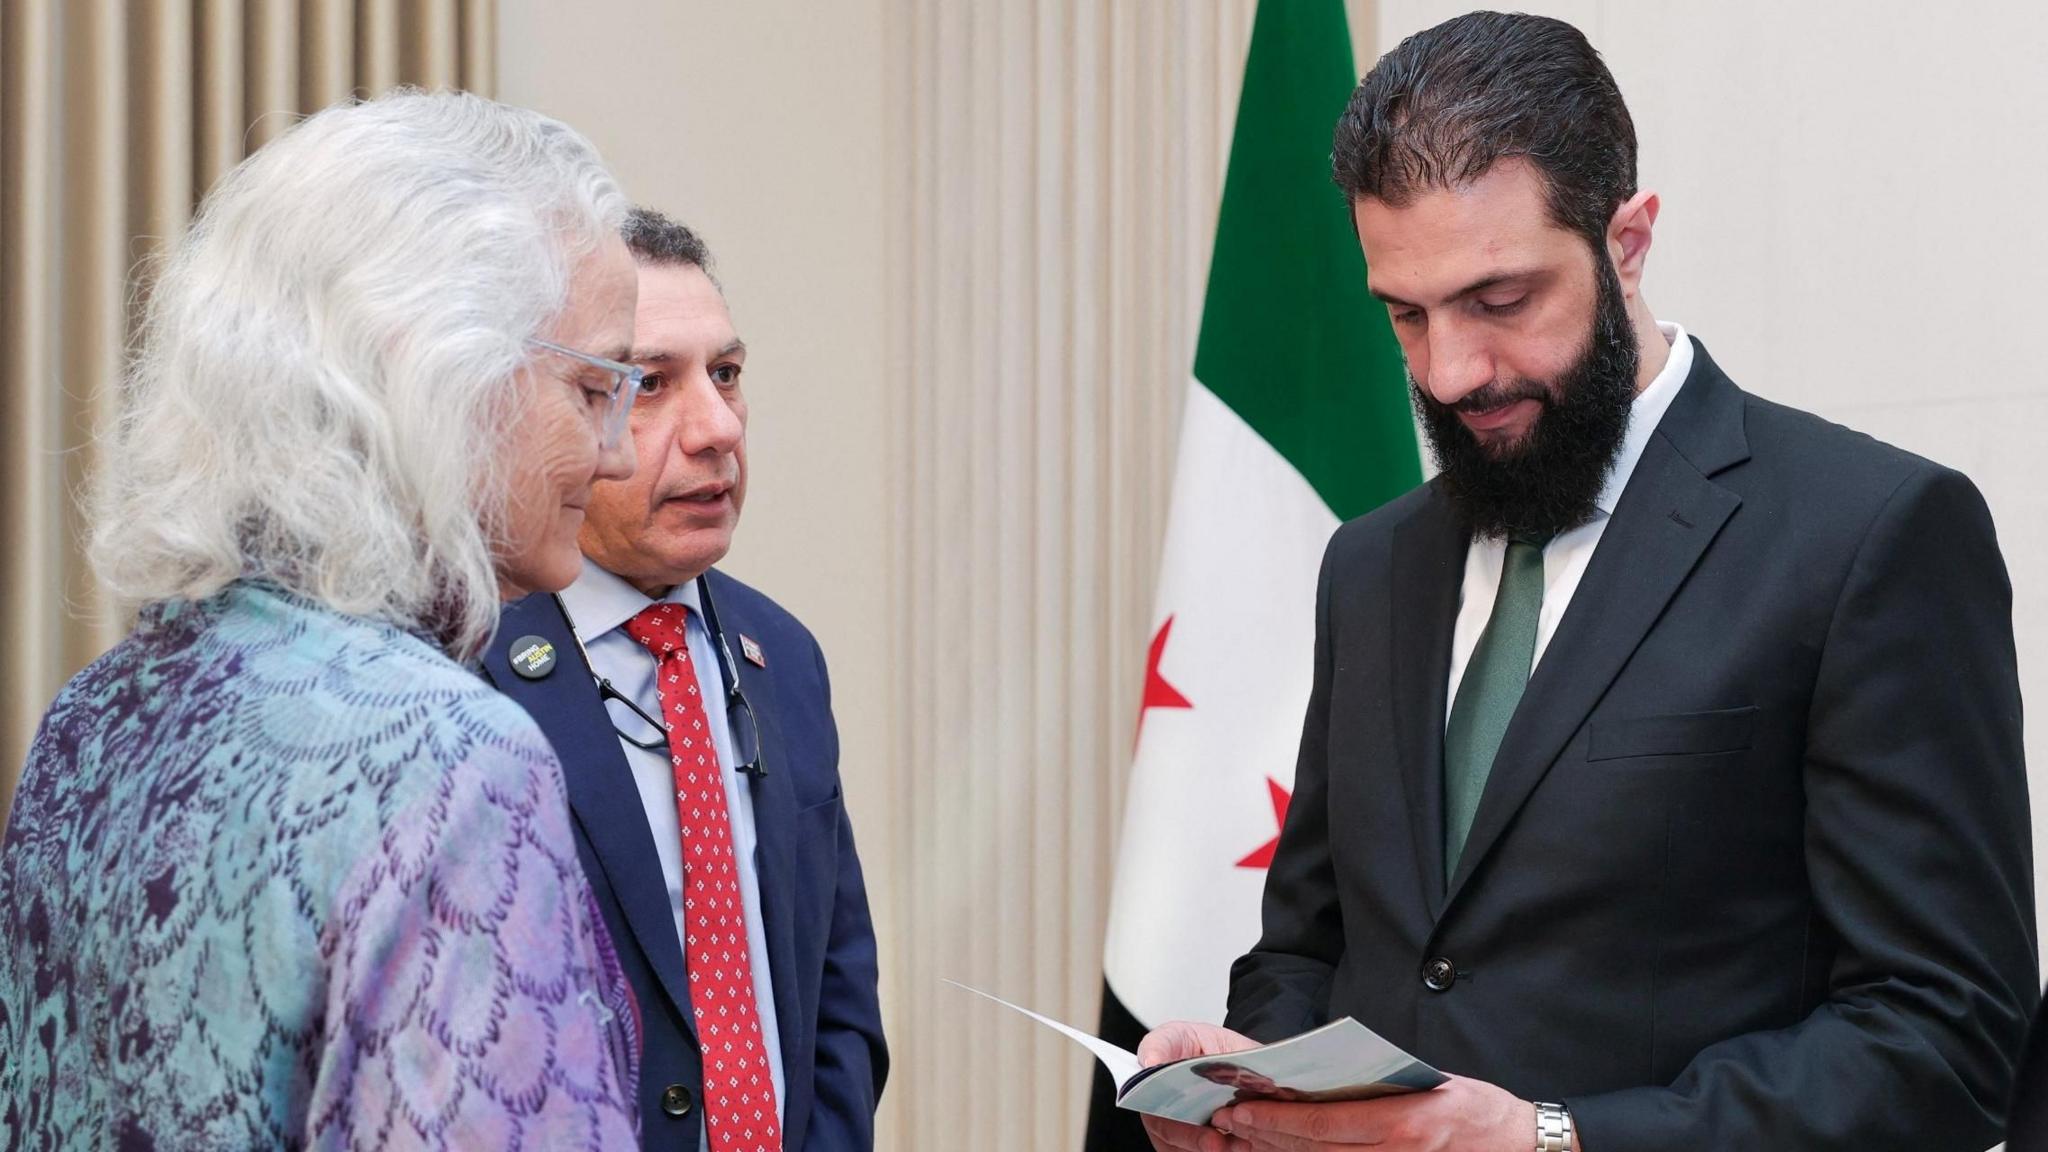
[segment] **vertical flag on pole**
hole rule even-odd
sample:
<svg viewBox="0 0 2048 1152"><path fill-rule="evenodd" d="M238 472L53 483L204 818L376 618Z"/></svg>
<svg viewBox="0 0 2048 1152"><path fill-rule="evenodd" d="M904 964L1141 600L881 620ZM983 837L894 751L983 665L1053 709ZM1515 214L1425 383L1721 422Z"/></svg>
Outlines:
<svg viewBox="0 0 2048 1152"><path fill-rule="evenodd" d="M1108 925L1102 1035L1132 1049L1145 1029L1170 1019L1222 1020L1229 967L1258 937L1260 894L1288 800L1312 668L1314 590L1323 549L1337 526L1418 484L1421 477L1403 364L1383 308L1368 295L1360 248L1328 169L1332 131L1356 80L1342 0L1261 0L1249 50L1179 450ZM1098 1080L1086 1143L1090 1152L1149 1148L1132 1113L1116 1113L1105 1077Z"/></svg>

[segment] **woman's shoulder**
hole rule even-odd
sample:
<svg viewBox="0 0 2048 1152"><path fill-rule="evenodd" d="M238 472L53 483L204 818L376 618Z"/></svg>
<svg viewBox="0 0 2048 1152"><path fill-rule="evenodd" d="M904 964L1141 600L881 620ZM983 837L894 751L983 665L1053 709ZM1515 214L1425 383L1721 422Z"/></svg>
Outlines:
<svg viewBox="0 0 2048 1152"><path fill-rule="evenodd" d="M273 823L264 833L284 850L314 853L313 866L377 886L386 867L411 875L436 856L473 849L495 860L495 838L537 813L551 838L567 840L565 792L558 761L537 724L520 706L429 642L393 626L258 590L216 624L215 642L243 665L231 739L242 763L268 766L253 787Z"/></svg>
<svg viewBox="0 0 2048 1152"><path fill-rule="evenodd" d="M408 812L447 793L451 776L470 777L499 795L540 797L562 791L558 762L539 727L520 706L425 640L389 624L347 615L263 586L237 585L205 601L158 605L145 611L133 635L67 686L44 720L22 780L30 811L63 806L64 793L92 793L102 779L129 800L172 795L187 797L180 810L206 809L223 825L244 825L251 841L284 850L303 842L345 846L409 821Z"/></svg>
<svg viewBox="0 0 2048 1152"><path fill-rule="evenodd" d="M536 722L516 703L424 639L388 623L340 613L262 588L244 590L215 628L218 645L234 653L242 666L240 690L270 722L259 726L266 737L304 741L307 745L294 758L322 759L323 753L385 751L413 763L525 762L550 753Z"/></svg>
<svg viewBox="0 0 2048 1152"><path fill-rule="evenodd" d="M235 585L206 601L159 604L145 610L133 635L67 686L46 718L27 777L75 777L76 767L148 761L134 786L175 791L186 785L242 796L264 820L360 835L400 818L409 805L428 801L454 772L503 782L507 791L532 792L537 784L559 788L559 768L540 728L520 706L426 640L387 623L344 614L263 585ZM37 760L61 761L73 767L54 773L33 771ZM136 731L150 734L145 748L131 747Z"/></svg>

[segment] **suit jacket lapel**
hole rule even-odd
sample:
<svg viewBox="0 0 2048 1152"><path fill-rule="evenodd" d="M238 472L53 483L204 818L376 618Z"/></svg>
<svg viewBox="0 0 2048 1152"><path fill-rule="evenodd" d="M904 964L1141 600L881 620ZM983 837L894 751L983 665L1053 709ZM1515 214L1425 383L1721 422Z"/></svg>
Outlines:
<svg viewBox="0 0 2048 1152"><path fill-rule="evenodd" d="M1540 660L1506 734L1486 786L1446 903L1453 902L1569 741L1579 729L1740 502L1740 498L1707 477L1748 457L1741 425L1742 396L1696 344L1694 369L1637 463L1567 611Z"/></svg>
<svg viewBox="0 0 2048 1152"><path fill-rule="evenodd" d="M1469 536L1440 492L1432 490L1428 503L1395 529L1391 558L1392 624L1390 631L1396 754L1407 799L1416 862L1422 884L1424 904L1434 919L1444 901L1442 743L1451 645Z"/></svg>
<svg viewBox="0 0 2048 1152"><path fill-rule="evenodd" d="M768 671L743 659L735 659L733 668L759 728L765 778L750 781L756 842L755 865L780 1040L785 1062L795 1058L803 1019L797 999L794 921L794 822L796 807L791 764L781 730L774 681ZM721 626L736 657L740 654L740 635L747 631L747 618L732 602L739 597L727 591L729 583L715 570L708 575L718 602ZM769 662L802 658L795 652L767 652Z"/></svg>
<svg viewBox="0 0 2048 1152"><path fill-rule="evenodd" d="M694 1036L685 962L641 797L583 653L553 596L535 594L508 608L483 664L497 688L523 706L536 719L562 761L572 813L593 852L634 939L681 1018ZM558 661L554 673L539 680L526 680L511 671L507 651L518 638L537 634L554 645Z"/></svg>

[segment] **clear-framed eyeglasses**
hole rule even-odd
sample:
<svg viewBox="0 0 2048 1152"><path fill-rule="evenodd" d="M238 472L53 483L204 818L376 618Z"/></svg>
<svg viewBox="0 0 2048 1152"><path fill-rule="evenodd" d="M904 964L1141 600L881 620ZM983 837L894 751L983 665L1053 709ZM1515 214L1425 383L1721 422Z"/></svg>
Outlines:
<svg viewBox="0 0 2048 1152"><path fill-rule="evenodd" d="M644 371L639 367L593 355L537 338L529 338L528 344L607 373L608 387L598 388L582 385L588 395L592 421L598 432L602 448L608 451L618 444L625 431L633 405L643 387Z"/></svg>

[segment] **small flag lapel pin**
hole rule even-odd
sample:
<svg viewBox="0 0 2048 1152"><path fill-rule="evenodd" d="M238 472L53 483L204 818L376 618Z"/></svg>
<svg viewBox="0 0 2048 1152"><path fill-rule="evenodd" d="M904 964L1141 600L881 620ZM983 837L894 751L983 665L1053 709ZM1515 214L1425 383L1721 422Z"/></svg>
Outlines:
<svg viewBox="0 0 2048 1152"><path fill-rule="evenodd" d="M765 668L765 656L759 643L752 638L743 634L740 637L743 658L758 667Z"/></svg>

